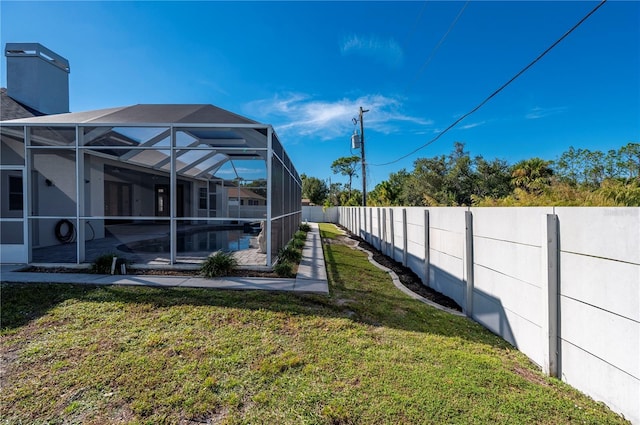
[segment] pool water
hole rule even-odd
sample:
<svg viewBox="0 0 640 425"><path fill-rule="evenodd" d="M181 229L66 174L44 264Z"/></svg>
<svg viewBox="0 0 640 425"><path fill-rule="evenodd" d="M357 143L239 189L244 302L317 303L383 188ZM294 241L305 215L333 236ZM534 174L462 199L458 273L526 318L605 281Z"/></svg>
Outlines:
<svg viewBox="0 0 640 425"><path fill-rule="evenodd" d="M250 239L256 236L245 232L241 229L236 230L221 230L195 231L178 233L176 243L178 253L191 252L213 252L221 250L226 251L235 251L244 250L250 248ZM165 237L131 242L117 246L117 250L127 252L170 252L170 237Z"/></svg>

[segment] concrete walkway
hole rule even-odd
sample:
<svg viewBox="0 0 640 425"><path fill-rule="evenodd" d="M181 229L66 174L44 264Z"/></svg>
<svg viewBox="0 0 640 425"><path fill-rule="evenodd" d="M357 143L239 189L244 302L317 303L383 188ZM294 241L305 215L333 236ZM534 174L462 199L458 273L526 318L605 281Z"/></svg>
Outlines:
<svg viewBox="0 0 640 425"><path fill-rule="evenodd" d="M1 282L34 283L63 283L105 285L128 285L166 287L186 287L201 288L247 290L291 291L298 292L328 294L328 285L322 246L317 223L309 223L312 229L307 235L307 240L302 252L302 258L296 278L267 278L235 277L209 278L185 276L139 275L105 275L82 273L48 273L18 272L25 265L1 265Z"/></svg>

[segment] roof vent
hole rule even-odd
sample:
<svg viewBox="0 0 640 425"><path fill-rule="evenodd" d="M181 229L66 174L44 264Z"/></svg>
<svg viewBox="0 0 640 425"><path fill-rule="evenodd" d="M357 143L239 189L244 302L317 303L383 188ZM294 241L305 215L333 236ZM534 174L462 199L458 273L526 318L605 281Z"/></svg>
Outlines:
<svg viewBox="0 0 640 425"><path fill-rule="evenodd" d="M5 49L5 55L7 59L7 95L19 102L29 107L45 114L69 113L69 89L68 76L70 69L68 60L38 43L7 43Z"/></svg>

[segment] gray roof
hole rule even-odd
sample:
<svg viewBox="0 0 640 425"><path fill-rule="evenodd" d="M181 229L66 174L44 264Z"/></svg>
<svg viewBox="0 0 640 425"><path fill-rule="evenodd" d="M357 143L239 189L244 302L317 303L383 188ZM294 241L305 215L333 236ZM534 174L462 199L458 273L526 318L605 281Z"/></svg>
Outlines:
<svg viewBox="0 0 640 425"><path fill-rule="evenodd" d="M0 88L0 121L34 117L44 115L41 113L31 108L16 101L7 95L6 88Z"/></svg>
<svg viewBox="0 0 640 425"><path fill-rule="evenodd" d="M118 124L122 125L149 124L244 124L262 126L257 122L212 105L202 104L140 104L136 105L81 112L77 112L15 119L8 118L7 124Z"/></svg>
<svg viewBox="0 0 640 425"><path fill-rule="evenodd" d="M197 178L214 175L225 162L236 160L266 159L267 131L268 126L212 105L203 104L140 104L136 105L80 112L38 116L24 112L25 117L0 121L0 125L7 128L11 125L31 125L42 127L37 134L40 143L71 146L76 133L62 132L56 128L80 125L97 127L87 134L86 145L101 153L120 161L125 161L160 170L168 167L168 155L151 150L134 150L140 147L163 146L161 142L169 137L168 125L177 125L183 128L182 132L191 139L183 141L185 150L180 152L186 162L178 161L179 174ZM138 139L129 133L134 127L158 127L159 134L147 135L148 139ZM14 103L11 107L17 110L20 105L3 92L3 111L5 98ZM283 150L274 132L274 147ZM67 140L65 134L72 139Z"/></svg>

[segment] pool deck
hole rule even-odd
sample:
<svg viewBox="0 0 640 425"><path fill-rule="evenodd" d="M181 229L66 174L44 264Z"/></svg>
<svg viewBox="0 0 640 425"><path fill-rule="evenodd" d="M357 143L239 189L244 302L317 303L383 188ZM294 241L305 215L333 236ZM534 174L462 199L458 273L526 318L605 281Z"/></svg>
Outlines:
<svg viewBox="0 0 640 425"><path fill-rule="evenodd" d="M322 244L317 223L310 223L311 229L302 252L302 257L296 278L223 277L219 278L209 278L186 276L138 275L103 275L84 273L55 273L19 272L26 265L2 265L0 273L1 282L24 283L64 283L102 285L121 285L167 287L180 287L245 290L291 291L295 292L329 294Z"/></svg>

